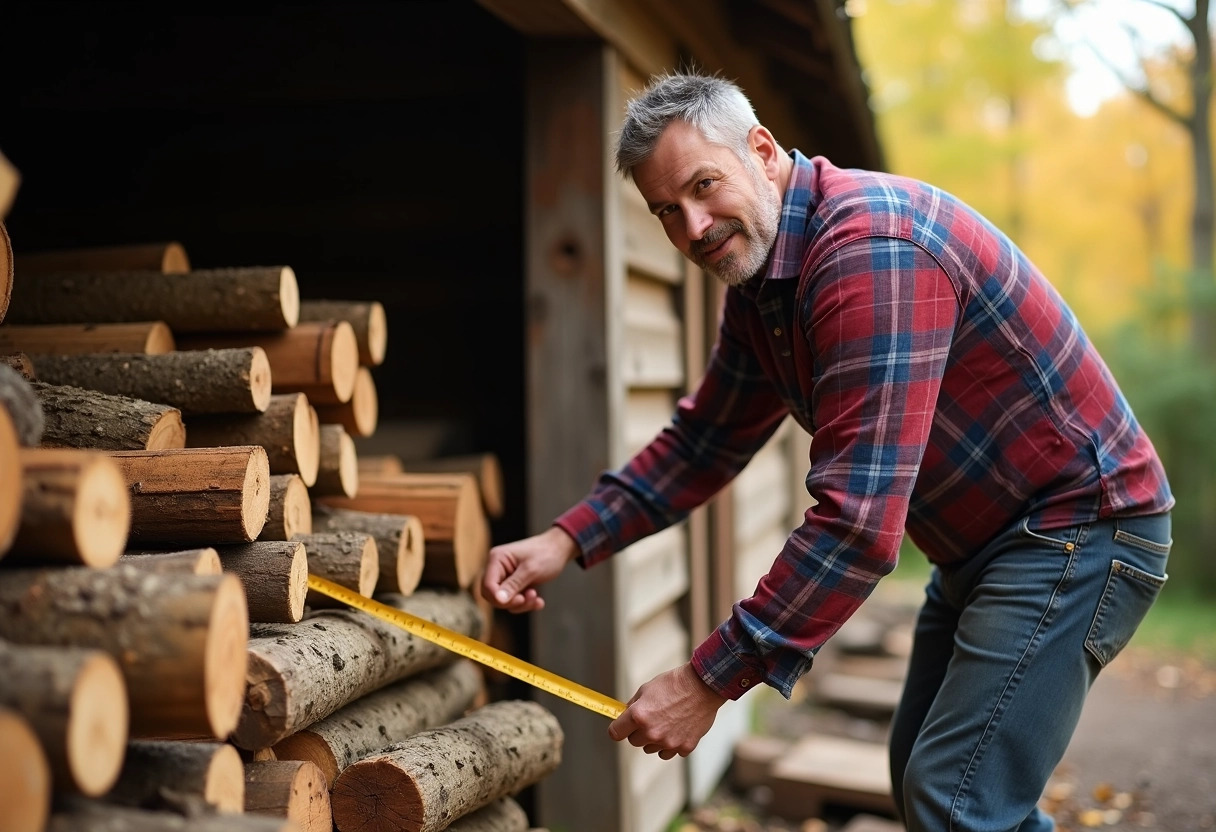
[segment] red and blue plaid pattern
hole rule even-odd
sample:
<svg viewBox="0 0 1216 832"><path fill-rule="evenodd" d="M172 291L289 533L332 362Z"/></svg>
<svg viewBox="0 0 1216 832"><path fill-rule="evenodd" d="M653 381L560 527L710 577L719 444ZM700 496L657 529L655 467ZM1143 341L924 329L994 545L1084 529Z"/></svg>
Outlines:
<svg viewBox="0 0 1216 832"><path fill-rule="evenodd" d="M962 202L925 183L885 174L836 168L820 156L810 160L794 151L793 176L785 195L780 230L764 279L727 292L717 344L699 389L681 401L671 425L619 471L603 473L591 495L556 521L579 542L584 567L684 517L733 479L789 413L813 435L807 489L815 501L751 596L693 653L694 666L710 686L732 699L761 681L789 695L819 648L859 606L879 579L893 568L904 530L937 565L963 561L1012 524L1026 517L1035 530L1058 528L1112 516L1157 513L1174 504L1162 465L1107 368L1060 296L1008 238Z"/></svg>

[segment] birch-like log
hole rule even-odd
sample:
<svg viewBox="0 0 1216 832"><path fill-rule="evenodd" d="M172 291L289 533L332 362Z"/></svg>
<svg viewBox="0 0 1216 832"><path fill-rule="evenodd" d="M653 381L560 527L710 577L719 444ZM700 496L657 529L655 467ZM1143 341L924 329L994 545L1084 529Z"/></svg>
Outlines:
<svg viewBox="0 0 1216 832"><path fill-rule="evenodd" d="M35 447L41 443L45 430L45 418L41 404L31 382L10 366L0 364L0 406L7 409L16 429L19 442L26 447Z"/></svg>
<svg viewBox="0 0 1216 832"><path fill-rule="evenodd" d="M104 353L72 356L37 354L32 360L39 369L39 380L53 385L67 385L174 406L185 415L228 413L258 413L266 410L271 397L271 371L266 355L258 346L238 349L179 351L158 355L127 353Z"/></svg>
<svg viewBox="0 0 1216 832"><path fill-rule="evenodd" d="M156 243L120 245L43 251L21 254L17 259L16 269L24 277L69 272L151 270L166 273L181 273L189 271L189 260L183 245L174 241Z"/></svg>
<svg viewBox="0 0 1216 832"><path fill-rule="evenodd" d="M359 479L356 448L353 440L342 425L334 424L321 424L320 429L319 460L318 473L315 484L310 493L314 496L334 495L338 496L353 497L357 494Z"/></svg>
<svg viewBox="0 0 1216 832"><path fill-rule="evenodd" d="M5 750L0 756L0 805L3 809L3 832L44 832L50 809L52 789L49 767L38 737L23 717L13 711L0 707L0 749Z"/></svg>
<svg viewBox="0 0 1216 832"><path fill-rule="evenodd" d="M212 546L203 548L178 551L127 551L119 559L119 564L154 573L171 574L218 575L222 573L222 568L217 551Z"/></svg>
<svg viewBox="0 0 1216 832"><path fill-rule="evenodd" d="M272 395L266 411L256 414L238 414L194 417L189 420L188 445L197 448L243 445L259 445L265 449L272 474L298 473L307 487L315 484L318 474L320 451L320 431L316 413L305 395L298 393Z"/></svg>
<svg viewBox="0 0 1216 832"><path fill-rule="evenodd" d="M425 537L421 521L414 515L380 514L328 507L319 504L312 515L313 525L318 532L358 531L372 535L376 539L379 562L377 591L410 595L418 585L423 571Z"/></svg>
<svg viewBox="0 0 1216 832"><path fill-rule="evenodd" d="M176 333L249 331L268 332L287 330L298 322L299 304L298 285L293 271L287 266L198 270L183 274L164 274L158 271L129 271L88 273L62 272L46 275L37 280L19 281L15 287L7 321L20 324L140 322L162 320Z"/></svg>
<svg viewBox="0 0 1216 832"><path fill-rule="evenodd" d="M387 343L387 319L383 305L376 301L305 300L301 302L300 322L321 322L333 320L345 320L350 324L356 337L360 364L367 366L376 366L384 362Z"/></svg>
<svg viewBox="0 0 1216 832"><path fill-rule="evenodd" d="M130 501L125 482L116 464L103 453L73 449L27 448L20 451L24 490L20 526L8 561L29 565L60 563L104 568L116 562L125 548L130 527Z"/></svg>
<svg viewBox="0 0 1216 832"><path fill-rule="evenodd" d="M24 490L19 455L20 446L16 429L5 406L0 403L0 557L4 556L11 546L19 528Z"/></svg>
<svg viewBox="0 0 1216 832"><path fill-rule="evenodd" d="M309 560L305 545L297 541L258 541L250 543L217 548L223 571L238 575L244 585L250 621L262 623L292 623L300 621L303 615L308 586Z"/></svg>
<svg viewBox="0 0 1216 832"><path fill-rule="evenodd" d="M242 814L245 806L245 784L244 765L237 750L228 743L167 741L152 741L129 742L117 782L104 798L106 802L148 809L177 809L200 803L206 808L223 813Z"/></svg>
<svg viewBox="0 0 1216 832"><path fill-rule="evenodd" d="M51 385L33 381L32 386L39 399L46 421L42 444L49 447L66 447L105 450L154 450L177 449L185 447L186 435L179 410L168 405L68 386Z"/></svg>
<svg viewBox="0 0 1216 832"><path fill-rule="evenodd" d="M55 811L46 827L46 832L303 832L298 825L284 819L257 815L207 814L201 813L184 815L167 811L152 811L82 799L62 800L57 799Z"/></svg>
<svg viewBox="0 0 1216 832"><path fill-rule="evenodd" d="M340 832L394 832L402 828L424 832L440 832L456 820L498 799L517 792L548 775L560 765L563 737L559 721L538 703L524 701L506 701L490 704L447 726L420 732L383 752L352 764L338 778L332 791L333 817Z"/></svg>
<svg viewBox="0 0 1216 832"><path fill-rule="evenodd" d="M322 611L298 623L282 625L259 624L251 625L246 696L240 722L231 739L237 746L251 750L267 747L331 714L348 703L397 680L453 661L454 654L360 611ZM481 631L481 611L468 593L416 592L413 596L381 595L378 600L470 636Z"/></svg>
<svg viewBox="0 0 1216 832"><path fill-rule="evenodd" d="M302 832L332 832L333 826L329 792L323 775L314 763L304 761L277 761L251 762L245 766L245 812L284 818L295 823Z"/></svg>
<svg viewBox="0 0 1216 832"><path fill-rule="evenodd" d="M372 597L379 577L379 560L377 543L371 535L359 532L326 532L299 536L295 538L307 549L307 571L352 590L365 597ZM310 589L307 593L306 604L313 609L330 608L346 608L342 603Z"/></svg>
<svg viewBox="0 0 1216 832"><path fill-rule="evenodd" d="M369 437L374 433L378 423L378 394L373 376L367 367L361 366L357 372L352 395L349 401L339 404L320 404L316 405L319 420L324 424L340 424L354 437Z"/></svg>
<svg viewBox="0 0 1216 832"><path fill-rule="evenodd" d="M317 765L325 776L327 787L331 787L341 771L357 760L380 751L422 730L445 724L463 716L483 687L482 674L473 662L462 658L451 664L402 680L354 701L322 720L281 740L273 749L278 759L307 760Z"/></svg>
<svg viewBox="0 0 1216 832"><path fill-rule="evenodd" d="M131 736L160 738L225 737L236 726L244 691L248 621L244 592L237 576L156 575L117 565L105 570L78 568L0 571L0 637L21 644L86 647L104 650L119 661L131 705Z"/></svg>
<svg viewBox="0 0 1216 832"><path fill-rule="evenodd" d="M0 642L0 705L20 713L36 733L49 762L55 790L79 792L91 796L102 794L114 784L122 765L129 734L128 694L119 665L107 652L89 649L16 645Z"/></svg>
<svg viewBox="0 0 1216 832"><path fill-rule="evenodd" d="M308 490L299 474L282 474L270 476L270 500L267 520L258 540L290 540L299 535L311 534L313 528L311 503Z"/></svg>
<svg viewBox="0 0 1216 832"><path fill-rule="evenodd" d="M110 454L122 473L129 489L132 511L130 538L132 547L148 548L160 545L203 545L249 542L257 538L264 525L269 505L269 467L265 450L259 446L236 446L232 447L171 450L152 452L129 451Z"/></svg>
<svg viewBox="0 0 1216 832"><path fill-rule="evenodd" d="M30 325L26 326L6 325L0 328L0 352L20 352L45 355L63 355L113 353L165 354L176 349L172 333L163 321L104 324Z"/></svg>
<svg viewBox="0 0 1216 832"><path fill-rule="evenodd" d="M521 806L510 797L503 797L466 816L460 818L447 828L447 832L526 832L530 828L527 816Z"/></svg>

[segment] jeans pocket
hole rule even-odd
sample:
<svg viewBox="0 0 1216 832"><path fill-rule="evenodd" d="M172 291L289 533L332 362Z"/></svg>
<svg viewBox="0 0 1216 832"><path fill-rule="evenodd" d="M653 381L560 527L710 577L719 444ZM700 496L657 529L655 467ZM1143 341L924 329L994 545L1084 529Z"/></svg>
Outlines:
<svg viewBox="0 0 1216 832"><path fill-rule="evenodd" d="M1112 660L1128 643L1167 580L1167 575L1157 576L1119 560L1113 559L1103 593L1085 642L1086 648L1103 667Z"/></svg>

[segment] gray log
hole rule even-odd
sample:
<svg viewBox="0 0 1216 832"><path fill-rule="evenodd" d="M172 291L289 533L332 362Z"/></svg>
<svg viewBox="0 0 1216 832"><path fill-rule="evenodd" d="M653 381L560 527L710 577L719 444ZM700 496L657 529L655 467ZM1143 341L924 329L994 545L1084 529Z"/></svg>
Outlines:
<svg viewBox="0 0 1216 832"><path fill-rule="evenodd" d="M41 443L45 428L45 419L41 404L29 381L7 364L0 364L0 406L7 409L17 433L18 440L24 447L36 447Z"/></svg>

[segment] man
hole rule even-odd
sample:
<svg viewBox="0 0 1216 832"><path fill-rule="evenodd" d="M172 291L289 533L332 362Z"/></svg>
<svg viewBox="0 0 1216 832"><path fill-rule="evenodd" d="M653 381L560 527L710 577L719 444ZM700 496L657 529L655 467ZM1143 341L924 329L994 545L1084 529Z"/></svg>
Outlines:
<svg viewBox="0 0 1216 832"><path fill-rule="evenodd" d="M1095 674L1126 644L1164 582L1173 501L1162 466L1103 362L1060 297L1012 242L970 208L930 185L885 174L835 168L826 160L783 151L736 86L718 78L678 75L658 78L629 108L617 149L617 168L633 181L679 251L728 285L717 344L699 389L680 404L671 424L621 470L603 474L591 494L540 535L493 548L482 592L497 605L519 613L543 607L537 589L576 558L584 568L683 517L727 484L790 413L813 435L807 487L815 501L751 596L695 651L690 662L642 685L608 733L665 758L689 753L712 724L718 707L762 681L788 695L817 652L894 565L904 529L935 566L917 623L906 687L891 730L890 755L895 802L909 830L1050 830L1054 823L1036 807L1043 786L1062 757Z"/></svg>

